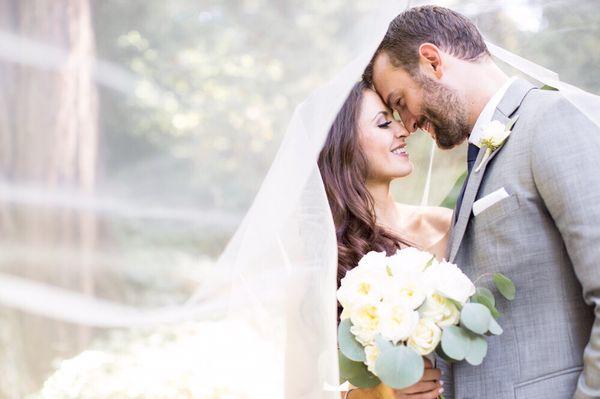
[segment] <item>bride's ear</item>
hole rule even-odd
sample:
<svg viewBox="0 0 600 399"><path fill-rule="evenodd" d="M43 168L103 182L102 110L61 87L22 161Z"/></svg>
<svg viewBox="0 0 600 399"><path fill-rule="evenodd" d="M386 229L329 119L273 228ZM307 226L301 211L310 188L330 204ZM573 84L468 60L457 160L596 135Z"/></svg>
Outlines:
<svg viewBox="0 0 600 399"><path fill-rule="evenodd" d="M425 73L440 80L443 75L443 65L442 61L441 52L439 48L435 45L430 43L423 43L419 48L419 52L420 64L421 68Z"/></svg>

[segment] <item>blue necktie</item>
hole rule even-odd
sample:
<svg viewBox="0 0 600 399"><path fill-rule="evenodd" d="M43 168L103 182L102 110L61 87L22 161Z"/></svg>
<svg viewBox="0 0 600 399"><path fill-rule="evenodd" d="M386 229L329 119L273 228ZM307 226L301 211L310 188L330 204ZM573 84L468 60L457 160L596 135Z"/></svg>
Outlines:
<svg viewBox="0 0 600 399"><path fill-rule="evenodd" d="M459 214L467 183L468 183L469 177L477 159L479 151L479 147L469 142L468 148L467 159L467 170L468 172L462 188L458 198L457 199L457 206L455 214L455 220L457 220Z"/></svg>
<svg viewBox="0 0 600 399"><path fill-rule="evenodd" d="M479 146L478 148L475 144L469 143L468 147L467 162L468 178L477 159L479 151Z"/></svg>

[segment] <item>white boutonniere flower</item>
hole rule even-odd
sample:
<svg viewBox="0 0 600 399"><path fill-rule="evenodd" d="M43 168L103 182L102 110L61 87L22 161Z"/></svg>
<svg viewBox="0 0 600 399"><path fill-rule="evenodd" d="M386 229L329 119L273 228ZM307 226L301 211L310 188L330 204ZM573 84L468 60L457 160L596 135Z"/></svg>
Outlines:
<svg viewBox="0 0 600 399"><path fill-rule="evenodd" d="M505 125L495 119L483 128L484 134L483 138L480 141L480 148L485 148L485 153L475 172L479 172L482 167L493 152L500 148L509 135L513 126L518 118L518 116Z"/></svg>

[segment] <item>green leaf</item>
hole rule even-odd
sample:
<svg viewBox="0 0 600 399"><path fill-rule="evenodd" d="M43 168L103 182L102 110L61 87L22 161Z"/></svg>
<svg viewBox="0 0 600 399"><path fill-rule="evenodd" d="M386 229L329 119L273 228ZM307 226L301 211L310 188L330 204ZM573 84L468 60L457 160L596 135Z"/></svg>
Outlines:
<svg viewBox="0 0 600 399"><path fill-rule="evenodd" d="M395 346L392 344L376 337L376 343L379 350L379 355L375 364L375 370L382 382L391 387L397 389L403 389L415 384L422 378L424 371L424 362L422 356L410 347L402 345Z"/></svg>
<svg viewBox="0 0 600 399"><path fill-rule="evenodd" d="M546 85L546 84L542 86L541 89L542 90L559 91L558 89L549 85Z"/></svg>
<svg viewBox="0 0 600 399"><path fill-rule="evenodd" d="M492 306L495 306L495 298L493 294L488 288L484 287L478 287L475 294L483 297L487 299Z"/></svg>
<svg viewBox="0 0 600 399"><path fill-rule="evenodd" d="M353 385L360 388L372 388L380 384L381 382L377 377L368 370L366 365L362 362L356 362L349 359L340 351L338 351L339 366L340 372L340 383L344 383L345 381L349 381Z"/></svg>
<svg viewBox="0 0 600 399"><path fill-rule="evenodd" d="M487 307L490 311L493 317L496 318L500 317L500 313L498 311L495 306L495 299L491 291L484 287L478 287L476 293L471 297L471 301L474 302L479 303Z"/></svg>
<svg viewBox="0 0 600 399"><path fill-rule="evenodd" d="M461 325L471 331L477 334L484 334L488 331L490 324L490 320L493 319L490 311L487 307L479 303L468 303L463 306L460 317Z"/></svg>
<svg viewBox="0 0 600 399"><path fill-rule="evenodd" d="M444 199L440 205L441 207L445 207L451 209L455 209L457 199L460 193L462 187L467 177L467 172L465 171L457 180L445 199Z"/></svg>
<svg viewBox="0 0 600 399"><path fill-rule="evenodd" d="M350 319L345 319L340 322L338 329L338 344L341 351L346 357L353 361L362 362L366 361L366 357L365 353L364 348L356 339L354 335L350 330L352 324Z"/></svg>
<svg viewBox="0 0 600 399"><path fill-rule="evenodd" d="M501 335L503 331L503 330L501 327L493 317L490 321L489 329L488 329L491 334L497 335Z"/></svg>
<svg viewBox="0 0 600 399"><path fill-rule="evenodd" d="M452 363L456 361L453 359L444 352L441 344L439 345L438 345L435 351L437 355L447 362L448 363Z"/></svg>
<svg viewBox="0 0 600 399"><path fill-rule="evenodd" d="M465 329L457 326L448 326L443 329L441 343L442 350L447 356L456 361L460 361L463 360L468 352L469 342L469 338Z"/></svg>
<svg viewBox="0 0 600 399"><path fill-rule="evenodd" d="M516 288L513 282L508 278L500 273L496 273L493 277L493 281L496 287L499 291L505 298L512 301L515 297L516 292Z"/></svg>
<svg viewBox="0 0 600 399"><path fill-rule="evenodd" d="M467 360L471 365L476 365L481 363L487 352L487 342L483 336L473 333L461 327L455 326L451 326L444 328L442 335L442 348L445 354L456 361Z"/></svg>
<svg viewBox="0 0 600 399"><path fill-rule="evenodd" d="M480 365L487 353L487 343L484 337L477 335L473 334L469 334L469 348L468 352L465 357L465 360L470 364L474 366Z"/></svg>

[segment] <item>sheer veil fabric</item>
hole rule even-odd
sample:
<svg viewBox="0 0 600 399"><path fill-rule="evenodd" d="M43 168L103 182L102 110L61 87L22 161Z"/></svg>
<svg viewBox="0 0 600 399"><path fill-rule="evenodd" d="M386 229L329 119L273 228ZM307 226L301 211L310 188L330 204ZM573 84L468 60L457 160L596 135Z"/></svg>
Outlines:
<svg viewBox="0 0 600 399"><path fill-rule="evenodd" d="M3 258L3 264L24 262L33 267L33 273L21 273L6 267L0 268L0 307L7 316L18 318L36 317L40 326L54 329L58 325L89 329L87 334L117 330L156 330L193 322L210 329L219 324L229 332L221 336L223 342L214 342L218 354L232 363L247 361L255 366L243 379L233 371L223 378L233 384L237 381L248 381L247 398L338 398L340 393L324 388L338 385L336 331L336 273L337 263L335 230L316 161L330 125L352 86L360 77L387 28L389 21L405 8L423 2L387 1L352 26L353 36L361 39L355 43L352 60L329 82L316 90L295 109L281 145L269 171L249 210L216 263L197 281L189 281L196 286L194 294L174 304L155 306L141 305L55 284L57 273L67 281L74 269L68 267L56 268L56 260L44 264L43 255L23 262L31 253L19 252ZM399 200L438 206L462 172L462 154L458 150L452 154L443 153L427 144L420 155L427 175L416 199L413 191ZM536 81L556 88L596 124L600 126L600 97L560 81L557 74L489 42L489 49L498 60ZM101 212L121 212L117 203L109 207L92 193L77 196L65 190L52 197L44 207L50 213L67 208L74 213L86 215ZM31 207L38 193L25 188L17 181L5 181L0 187L0 204L4 207ZM74 244L77 257L68 262L89 262L108 255L102 252L106 245L91 245L83 241ZM59 334L47 334L47 345L71 345L69 340ZM10 366L11 357L5 352L0 361ZM71 354L84 349L86 345L72 345ZM232 340L243 342L248 352L232 344ZM440 5L458 7L456 2L438 1ZM259 354L249 348L261 348ZM202 326L198 338L202 340ZM32 249L30 241L25 247Z"/></svg>

